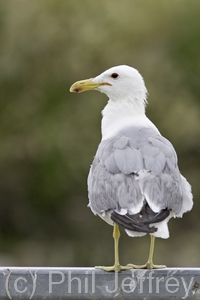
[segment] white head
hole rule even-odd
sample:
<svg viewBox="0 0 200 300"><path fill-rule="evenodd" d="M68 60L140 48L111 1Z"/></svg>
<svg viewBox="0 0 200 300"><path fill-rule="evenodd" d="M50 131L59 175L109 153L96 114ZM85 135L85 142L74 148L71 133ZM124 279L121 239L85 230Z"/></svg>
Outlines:
<svg viewBox="0 0 200 300"><path fill-rule="evenodd" d="M114 135L124 126L130 126L134 121L135 117L143 117L145 116L145 107L146 103L147 91L142 77L139 72L135 69L131 67L124 65L113 67L98 76L90 79L79 81L73 84L70 89L71 92L82 92L90 90L97 90L101 92L106 94L109 98L108 104L105 107L102 112L102 139L106 139ZM144 124L144 118L142 120Z"/></svg>
<svg viewBox="0 0 200 300"><path fill-rule="evenodd" d="M70 89L71 92L81 92L91 90L97 90L107 95L111 101L126 100L131 100L135 102L140 102L137 104L143 104L145 107L147 95L147 90L145 86L143 78L137 70L131 67L124 65L113 67L107 70L98 76L97 77L86 80L79 81L73 84Z"/></svg>
<svg viewBox="0 0 200 300"><path fill-rule="evenodd" d="M98 83L103 82L108 84L101 85L96 89L105 94L113 101L120 99L127 99L125 98L132 99L138 101L143 101L141 102L146 103L147 90L145 86L143 78L137 70L131 67L124 65L112 67L93 79L93 82Z"/></svg>

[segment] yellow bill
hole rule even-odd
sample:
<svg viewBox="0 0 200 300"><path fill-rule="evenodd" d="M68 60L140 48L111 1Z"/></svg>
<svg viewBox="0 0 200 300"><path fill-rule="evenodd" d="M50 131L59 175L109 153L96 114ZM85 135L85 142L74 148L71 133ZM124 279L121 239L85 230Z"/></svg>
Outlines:
<svg viewBox="0 0 200 300"><path fill-rule="evenodd" d="M106 85L112 85L106 82L102 82L98 83L99 82L93 82L91 77L91 79L88 79L75 82L70 88L70 92L80 93L85 91L94 90L98 88L99 86Z"/></svg>

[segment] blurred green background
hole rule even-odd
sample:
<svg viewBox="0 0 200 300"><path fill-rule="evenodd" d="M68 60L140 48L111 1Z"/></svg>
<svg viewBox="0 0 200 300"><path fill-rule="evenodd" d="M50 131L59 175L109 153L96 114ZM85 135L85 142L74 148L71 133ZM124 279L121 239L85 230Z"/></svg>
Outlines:
<svg viewBox="0 0 200 300"><path fill-rule="evenodd" d="M169 225L171 236L168 240L157 239L155 251L155 263L164 263L170 266L199 266L200 228L199 214L200 210L200 120L200 0L153 0L149 1L131 0L116 1L72 0L36 0L32 1L20 0L2 0L0 6L0 150L0 265L37 266L90 266L113 263L113 250L112 227L93 215L87 207L87 174L101 137L100 128L101 112L107 101L106 96L95 91L79 95L69 94L69 87L75 81L96 76L110 67L121 64L127 64L137 68L144 77L149 93L149 104L147 108L147 114L164 136L172 142L178 154L180 170L192 185L195 203L194 209L181 219L172 219ZM146 263L149 247L149 237L131 239L122 231L120 246L121 263L130 263Z"/></svg>

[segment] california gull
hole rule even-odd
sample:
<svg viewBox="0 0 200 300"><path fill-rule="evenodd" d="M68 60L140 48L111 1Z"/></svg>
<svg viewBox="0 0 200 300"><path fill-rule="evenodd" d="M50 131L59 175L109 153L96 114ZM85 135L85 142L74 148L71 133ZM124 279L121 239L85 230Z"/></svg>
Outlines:
<svg viewBox="0 0 200 300"><path fill-rule="evenodd" d="M89 173L88 182L89 206L94 214L98 215L108 223L114 225L113 234L115 250L115 261L112 267L96 267L108 271L118 271L133 268L161 268L166 266L153 265L153 256L155 237L169 238L168 222L171 217L182 217L183 213L191 210L193 205L191 186L180 173L177 163L177 155L171 143L161 135L157 128L145 115L145 109L147 102L147 91L142 77L136 69L125 65L120 65L109 69L98 76L87 80L78 81L71 86L70 91L79 93L90 90L97 90L107 95L109 100L102 112L102 139L99 145ZM130 264L121 267L119 261L118 245L120 234L118 225L122 226L130 237L141 237L149 232L151 240L148 262L141 266Z"/></svg>

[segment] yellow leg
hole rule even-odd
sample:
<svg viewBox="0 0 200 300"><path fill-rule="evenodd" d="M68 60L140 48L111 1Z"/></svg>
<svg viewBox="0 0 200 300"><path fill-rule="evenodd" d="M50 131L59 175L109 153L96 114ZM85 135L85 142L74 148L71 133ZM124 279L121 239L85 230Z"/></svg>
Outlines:
<svg viewBox="0 0 200 300"><path fill-rule="evenodd" d="M122 270L125 270L134 268L134 265L121 266L119 262L119 243L120 233L118 225L115 222L114 224L113 232L114 244L114 252L115 260L114 265L109 267L101 266L97 266L94 268L100 269L106 271L113 271L118 272Z"/></svg>
<svg viewBox="0 0 200 300"><path fill-rule="evenodd" d="M133 264L134 268L143 269L153 269L166 268L166 266L164 265L154 265L153 262L154 245L155 243L155 236L151 235L150 236L150 246L149 257L147 263L143 265L134 265ZM132 266L132 264L127 265L130 266Z"/></svg>

